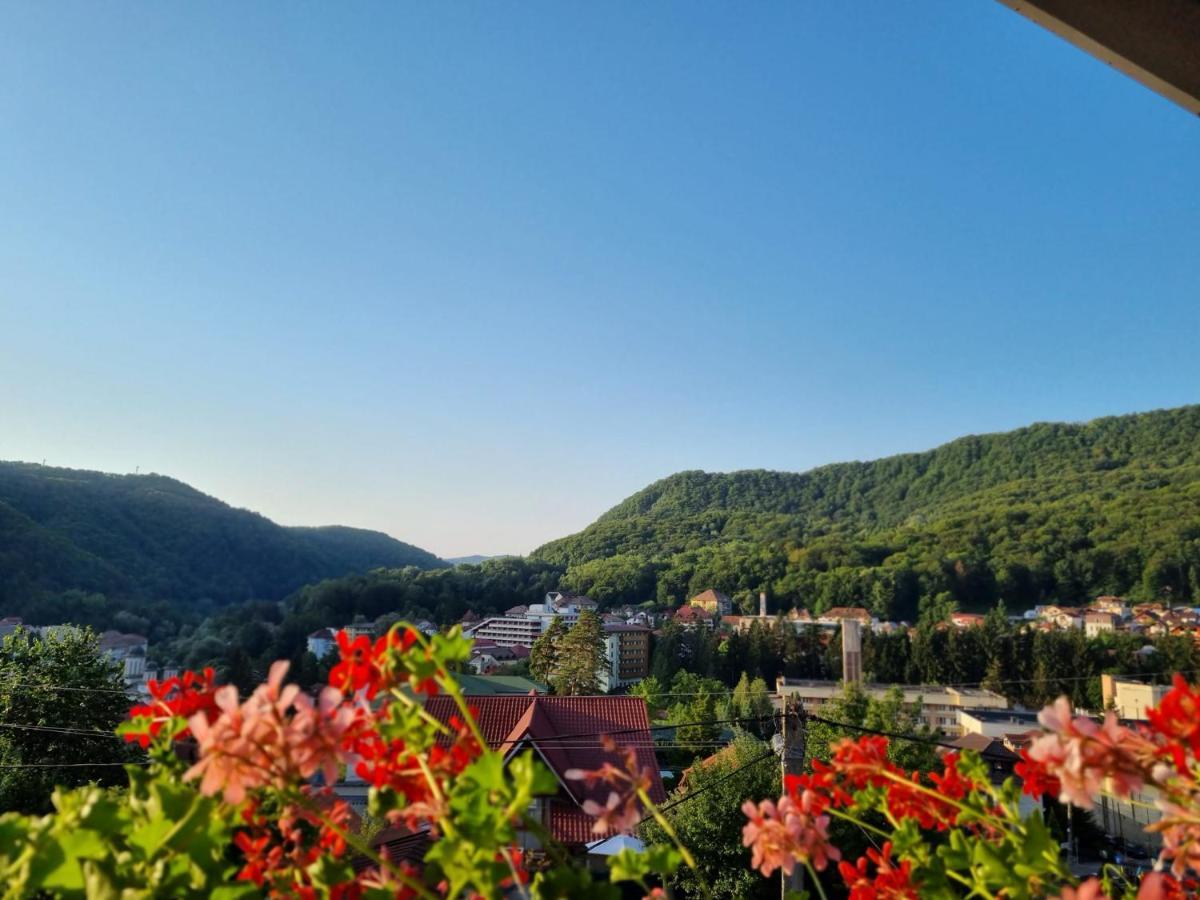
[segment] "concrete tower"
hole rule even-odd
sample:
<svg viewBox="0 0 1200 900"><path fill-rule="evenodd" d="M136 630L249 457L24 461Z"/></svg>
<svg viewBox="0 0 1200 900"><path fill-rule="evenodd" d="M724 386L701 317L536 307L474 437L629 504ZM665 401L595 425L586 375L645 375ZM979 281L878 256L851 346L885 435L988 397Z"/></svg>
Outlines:
<svg viewBox="0 0 1200 900"><path fill-rule="evenodd" d="M842 622L842 646L843 680L847 682L862 682L861 624L857 619L845 618Z"/></svg>

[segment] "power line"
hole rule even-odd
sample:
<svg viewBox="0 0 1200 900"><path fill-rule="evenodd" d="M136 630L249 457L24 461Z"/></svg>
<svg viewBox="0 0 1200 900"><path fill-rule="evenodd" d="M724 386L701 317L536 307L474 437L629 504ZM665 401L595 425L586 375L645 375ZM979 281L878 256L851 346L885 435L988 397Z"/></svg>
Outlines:
<svg viewBox="0 0 1200 900"><path fill-rule="evenodd" d="M767 716L737 718L720 720L704 720L688 722L619 729L591 731L552 735L545 740L559 740L577 738L610 736L624 734L649 732L692 726L714 725L775 720L780 716L777 712Z"/></svg>
<svg viewBox="0 0 1200 900"><path fill-rule="evenodd" d="M112 732L99 730L75 729L66 727L31 725L16 723L0 723L0 728L76 736L101 737L124 740L123 737Z"/></svg>
<svg viewBox="0 0 1200 900"><path fill-rule="evenodd" d="M83 768L127 766L127 765L146 766L151 764L149 760L144 761L122 762L67 763L22 763L0 764L0 769L63 768Z"/></svg>

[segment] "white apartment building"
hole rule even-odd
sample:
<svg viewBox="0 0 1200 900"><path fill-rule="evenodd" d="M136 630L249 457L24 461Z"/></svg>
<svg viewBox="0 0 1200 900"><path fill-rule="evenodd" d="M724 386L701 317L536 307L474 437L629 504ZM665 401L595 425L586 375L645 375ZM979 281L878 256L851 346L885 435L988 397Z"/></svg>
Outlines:
<svg viewBox="0 0 1200 900"><path fill-rule="evenodd" d="M464 631L468 637L492 641L501 646L518 646L531 647L543 631L542 619L513 616L498 616L485 619Z"/></svg>
<svg viewBox="0 0 1200 900"><path fill-rule="evenodd" d="M920 722L924 725L950 736L959 736L964 733L959 718L960 711L966 709L1006 709L1009 702L1002 696L990 691L974 688L956 688L933 685L899 685L906 705L921 704ZM823 705L843 692L844 685L842 681L794 679L780 677L777 681L777 693L781 701L788 696L798 696L806 713L817 714ZM867 695L875 699L882 699L893 686L885 684L863 683L861 687Z"/></svg>

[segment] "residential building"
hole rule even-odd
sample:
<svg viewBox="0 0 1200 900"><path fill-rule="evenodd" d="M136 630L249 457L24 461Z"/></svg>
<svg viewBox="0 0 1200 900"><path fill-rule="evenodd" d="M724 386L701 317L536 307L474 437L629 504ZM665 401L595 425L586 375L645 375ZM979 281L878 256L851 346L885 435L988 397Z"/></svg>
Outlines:
<svg viewBox="0 0 1200 900"><path fill-rule="evenodd" d="M1103 702L1106 709L1110 708L1115 709L1119 718L1126 720L1146 720L1145 711L1156 706L1170 689L1169 685L1157 685L1121 678L1111 675L1101 675L1101 685Z"/></svg>
<svg viewBox="0 0 1200 900"><path fill-rule="evenodd" d="M958 628L962 629L983 626L986 621L986 616L977 613L955 612L950 614L950 620L951 624Z"/></svg>
<svg viewBox="0 0 1200 900"><path fill-rule="evenodd" d="M372 639L375 635L375 626L373 622L368 621L361 619L356 619L353 623L343 626L340 630L345 632L350 639L353 640L361 636L365 636Z"/></svg>
<svg viewBox="0 0 1200 900"><path fill-rule="evenodd" d="M597 611L599 604L595 601L583 595L576 595L559 591L551 591L546 594L543 605L556 608L569 606L579 610L586 610Z"/></svg>
<svg viewBox="0 0 1200 900"><path fill-rule="evenodd" d="M607 692L639 682L648 677L650 658L650 630L643 627L624 624L608 624L603 626L607 666L602 670L600 680L602 689Z"/></svg>
<svg viewBox="0 0 1200 900"><path fill-rule="evenodd" d="M11 634L19 628L24 627L24 623L21 617L10 616L8 617L0 618L0 637L6 636Z"/></svg>
<svg viewBox="0 0 1200 900"><path fill-rule="evenodd" d="M639 768L650 772L649 796L654 803L662 803L665 798L644 700L628 696L595 696L567 697L526 695L522 696L475 696L471 702L485 742L508 758L531 749L558 779L556 793L535 799L528 812L557 841L578 852L597 840L612 836L613 832L599 834L592 831L596 820L582 809L589 800L604 806L611 787L602 783L591 784L566 778L568 770L597 770L607 762L623 768L622 750L632 749ZM460 713L452 698L438 696L427 699L426 711L445 724ZM605 750L600 741L603 734L621 734L620 747L615 754ZM523 832L517 838L523 849L536 849L540 843L535 835Z"/></svg>
<svg viewBox="0 0 1200 900"><path fill-rule="evenodd" d="M1113 632L1115 628L1115 616L1109 612L1095 611L1086 611L1083 616L1083 623L1086 636L1092 638L1104 633Z"/></svg>
<svg viewBox="0 0 1200 900"><path fill-rule="evenodd" d="M1098 597L1091 605L1092 610L1103 612L1107 612L1119 618L1128 615L1128 607L1124 599L1116 596L1107 595Z"/></svg>
<svg viewBox="0 0 1200 900"><path fill-rule="evenodd" d="M330 628L323 628L315 631L308 636L306 644L308 652L312 653L319 661L328 654L333 651L336 645L336 637Z"/></svg>
<svg viewBox="0 0 1200 900"><path fill-rule="evenodd" d="M584 607L576 606L569 603L554 604L545 603L530 605L523 618L539 622L543 632L555 618L559 618L565 625L572 626L577 622Z"/></svg>
<svg viewBox="0 0 1200 900"><path fill-rule="evenodd" d="M983 689L946 687L935 685L900 685L905 704L921 703L920 720L924 725L952 736L957 736L963 732L958 718L960 711L966 709L1007 709L1007 701L1003 696ZM844 683L839 681L781 678L777 680L777 693L781 700L789 695L798 697L806 713L817 714L823 705L833 698L841 695ZM883 699L893 685L865 683L860 686L872 698Z"/></svg>
<svg viewBox="0 0 1200 900"><path fill-rule="evenodd" d="M706 628L711 630L714 626L714 619L709 613L698 607L686 605L676 610L673 616L673 620L684 629Z"/></svg>
<svg viewBox="0 0 1200 900"><path fill-rule="evenodd" d="M523 616L497 616L485 619L464 630L468 636L491 641L500 646L518 646L531 647L543 631L542 619Z"/></svg>
<svg viewBox="0 0 1200 900"><path fill-rule="evenodd" d="M99 635L97 645L100 652L111 660L121 665L124 681L129 689L137 689L146 679L146 658L148 650L148 640L144 635L122 633L114 630L106 630Z"/></svg>
<svg viewBox="0 0 1200 900"><path fill-rule="evenodd" d="M479 639L475 641L472 650L472 655L468 663L473 672L480 675L489 675L501 666L529 658L530 648L523 645L509 645L501 646L490 640Z"/></svg>
<svg viewBox="0 0 1200 900"><path fill-rule="evenodd" d="M967 735L972 734L1003 740L1018 736L1022 736L1030 730L1038 727L1038 712L1023 710L985 708L959 709L958 718L961 734Z"/></svg>
<svg viewBox="0 0 1200 900"><path fill-rule="evenodd" d="M871 625L872 617L867 609L860 607L833 607L816 617L817 624L828 626L840 626L844 620L850 618L858 620L863 627Z"/></svg>
<svg viewBox="0 0 1200 900"><path fill-rule="evenodd" d="M722 592L713 589L709 589L691 598L688 602L689 605L703 609L715 618L732 614L733 605L731 598Z"/></svg>

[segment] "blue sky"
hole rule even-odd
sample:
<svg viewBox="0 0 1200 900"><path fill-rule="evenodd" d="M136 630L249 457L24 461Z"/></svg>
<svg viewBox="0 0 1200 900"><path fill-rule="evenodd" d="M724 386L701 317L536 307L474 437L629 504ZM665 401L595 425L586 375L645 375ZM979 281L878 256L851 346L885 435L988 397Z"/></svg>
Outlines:
<svg viewBox="0 0 1200 900"><path fill-rule="evenodd" d="M520 552L577 529L649 481L681 469L792 468L927 448L959 435L1199 401L1199 124L1190 115L992 1L913 4L684 3L358 4L16 4L0 12L0 457L114 471L158 471L287 524L341 523L376 528L444 554Z"/></svg>

